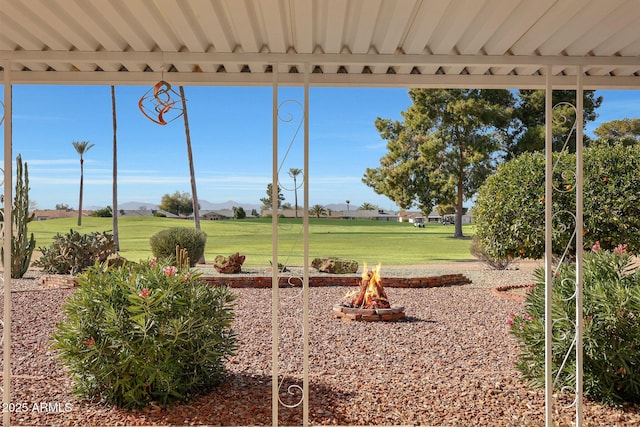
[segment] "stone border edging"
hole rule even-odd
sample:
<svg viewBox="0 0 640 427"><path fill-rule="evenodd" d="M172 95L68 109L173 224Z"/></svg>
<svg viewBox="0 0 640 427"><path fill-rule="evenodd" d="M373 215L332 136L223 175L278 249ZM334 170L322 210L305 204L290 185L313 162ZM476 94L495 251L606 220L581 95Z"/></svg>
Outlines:
<svg viewBox="0 0 640 427"><path fill-rule="evenodd" d="M383 278L383 286L390 288L430 288L435 287L458 286L473 283L470 279L462 274L448 274L438 276L405 278L401 277L389 277ZM272 276L233 276L229 275L223 276L204 276L200 278L213 286L227 285L231 288L272 288ZM310 287L337 286L358 286L361 280L360 276L313 276L309 277ZM52 287L77 287L77 280L74 276L49 274L38 279L39 284ZM282 288L302 286L302 278L295 276L280 276L278 285Z"/></svg>
<svg viewBox="0 0 640 427"><path fill-rule="evenodd" d="M405 278L383 277L383 287L412 288L425 288L463 285L472 283L471 280L462 274L449 274L440 276ZM201 278L211 285L216 286L226 285L232 288L272 288L272 276L201 276ZM310 276L309 281L310 287L335 286L358 286L361 280L360 276ZM279 286L284 288L289 287L302 287L302 278L295 276L281 276L279 279Z"/></svg>

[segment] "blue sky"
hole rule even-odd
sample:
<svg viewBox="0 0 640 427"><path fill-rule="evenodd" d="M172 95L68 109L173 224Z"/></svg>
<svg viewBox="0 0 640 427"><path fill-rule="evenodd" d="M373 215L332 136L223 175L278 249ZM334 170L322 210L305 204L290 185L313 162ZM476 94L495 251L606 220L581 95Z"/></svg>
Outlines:
<svg viewBox="0 0 640 427"><path fill-rule="evenodd" d="M71 142L86 140L96 145L85 154L84 208L111 204L112 180L112 131L110 86L38 86L16 85L13 90L13 157L20 153L29 166L31 197L42 210L63 203L77 209L79 182L79 158ZM271 87L185 87L199 199L215 203L233 200L242 203L259 204L271 179L272 161ZM350 200L352 207L368 202L385 209L397 209L392 200L376 194L361 182L365 169L377 166L387 147L373 126L376 117L396 119L410 104L406 89L311 88L310 93L310 204L335 204ZM138 108L138 101L150 88L139 86L121 86L116 88L118 125L118 203L133 202L159 203L163 194L190 190L186 145L182 117L162 127L145 118ZM588 125L588 135L601 122L628 117L640 117L640 91L598 91L604 98L597 122ZM297 124L280 121L280 181L285 189L294 186L287 170L303 167L303 141L301 131L290 145ZM291 98L302 102L302 88L280 88L280 102ZM293 103L286 103L296 120L301 120L301 110ZM293 192L283 191L287 202L294 203ZM303 195L299 190L299 205Z"/></svg>

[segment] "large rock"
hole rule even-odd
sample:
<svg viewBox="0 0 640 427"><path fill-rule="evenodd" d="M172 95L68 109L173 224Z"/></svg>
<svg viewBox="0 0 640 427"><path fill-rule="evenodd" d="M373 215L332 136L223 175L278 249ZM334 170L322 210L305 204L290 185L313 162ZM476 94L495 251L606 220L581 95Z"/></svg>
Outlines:
<svg viewBox="0 0 640 427"><path fill-rule="evenodd" d="M353 260L348 260L336 258L316 258L312 261L311 265L319 271L322 272L334 274L347 274L356 273L358 268L358 262Z"/></svg>
<svg viewBox="0 0 640 427"><path fill-rule="evenodd" d="M218 255L214 260L214 267L219 273L228 274L232 274L241 272L241 267L244 262L246 257L237 253L227 256Z"/></svg>

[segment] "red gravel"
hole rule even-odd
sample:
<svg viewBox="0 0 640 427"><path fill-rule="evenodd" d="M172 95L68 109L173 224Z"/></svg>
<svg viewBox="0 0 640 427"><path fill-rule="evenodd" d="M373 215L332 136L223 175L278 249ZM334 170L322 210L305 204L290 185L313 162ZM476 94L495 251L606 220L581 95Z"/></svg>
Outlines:
<svg viewBox="0 0 640 427"><path fill-rule="evenodd" d="M332 317L332 305L340 301L347 288L311 288L310 305L310 424L356 425L401 424L457 426L544 426L544 392L521 383L512 363L518 351L505 323L508 313L520 311L522 303L492 296L489 288L475 285L457 287L424 289L386 289L392 303L405 306L408 321L393 323L343 322ZM238 333L240 349L228 365L228 376L218 388L187 403L168 408L150 407L138 412L130 412L78 399L70 394L71 381L46 345L55 324L62 319L61 306L72 289L41 289L13 293L14 315L12 331L13 408L12 425L271 425L271 291L262 289L234 289L238 295L235 328ZM302 302L299 289L282 289L281 294L280 368L288 367L293 379L284 384L300 384L302 356L300 315ZM585 406L586 426L640 426L640 405L622 410L587 402ZM280 424L301 425L301 408L287 409L280 406ZM556 404L559 425L569 425L573 412Z"/></svg>

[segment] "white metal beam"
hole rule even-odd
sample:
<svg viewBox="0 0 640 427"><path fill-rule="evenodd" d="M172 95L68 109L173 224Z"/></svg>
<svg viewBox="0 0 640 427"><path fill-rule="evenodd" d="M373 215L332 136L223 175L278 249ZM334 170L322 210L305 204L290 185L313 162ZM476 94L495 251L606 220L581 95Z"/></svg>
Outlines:
<svg viewBox="0 0 640 427"><path fill-rule="evenodd" d="M487 89L506 88L541 89L545 87L545 76L463 75L389 74L313 74L309 76L311 87L368 87L405 88L409 87L432 88L470 88ZM97 73L72 71L62 72L34 71L13 71L12 80L14 84L87 85L102 85L106 84L125 85L145 85L154 84L163 77L159 69L155 72L143 72L141 63L127 64L127 68L138 67L139 72L120 72L106 71ZM163 75L174 84L189 86L268 86L271 81L271 73L211 73L197 72L183 73L174 72ZM584 76L584 89L640 89L640 77L634 76ZM559 89L570 89L575 87L575 76L552 76L552 83ZM303 74L280 74L280 85L289 86L303 86Z"/></svg>
<svg viewBox="0 0 640 427"><path fill-rule="evenodd" d="M3 366L3 376L2 383L4 408L9 407L11 401L11 312L12 308L11 291L11 239L13 232L11 225L12 211L12 140L12 92L11 65L7 62L3 62L4 70L10 70L3 75L4 100L4 201L3 245L4 254L3 289L3 309L2 332ZM10 426L11 411L3 409L3 426Z"/></svg>

